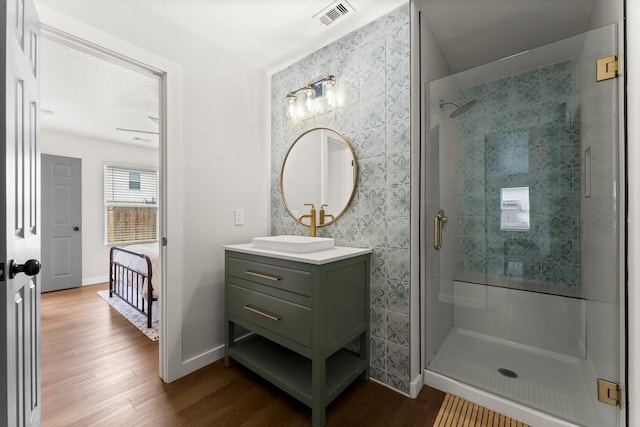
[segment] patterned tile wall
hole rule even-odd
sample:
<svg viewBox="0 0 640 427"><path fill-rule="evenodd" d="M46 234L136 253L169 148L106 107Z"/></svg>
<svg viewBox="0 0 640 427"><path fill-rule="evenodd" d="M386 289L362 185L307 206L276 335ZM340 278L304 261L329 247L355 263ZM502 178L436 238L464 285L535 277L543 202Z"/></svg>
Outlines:
<svg viewBox="0 0 640 427"><path fill-rule="evenodd" d="M461 117L461 133L463 152L462 169L463 173L460 266L462 272L573 286L580 286L580 151L579 118L576 94L576 65L574 61L567 61L464 89L462 95L465 101L476 99L479 103ZM502 188L529 188L529 225L520 230L507 230L500 217L510 213L501 206Z"/></svg>
<svg viewBox="0 0 640 427"><path fill-rule="evenodd" d="M409 3L315 52L272 76L272 153L271 180L272 234L308 234L309 229L300 225L289 215L280 195L279 175L286 152L297 136L307 129L322 126L336 129L349 139L355 150L359 166L357 193L348 211L333 224L318 229L318 235L334 237L338 245L372 248L371 297L371 377L404 392L409 392L410 376L410 330L409 323L410 289L410 74L410 10ZM345 103L336 110L296 122L286 117L284 101L288 92L326 74L334 74L345 95Z"/></svg>

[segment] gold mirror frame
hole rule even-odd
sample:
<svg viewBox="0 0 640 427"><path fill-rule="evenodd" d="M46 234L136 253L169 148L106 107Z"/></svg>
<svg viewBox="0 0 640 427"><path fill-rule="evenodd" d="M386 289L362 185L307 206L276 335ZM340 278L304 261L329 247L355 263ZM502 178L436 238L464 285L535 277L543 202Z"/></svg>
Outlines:
<svg viewBox="0 0 640 427"><path fill-rule="evenodd" d="M308 213L307 211L301 212L297 216L287 200L284 187L284 178L285 168L292 152L298 143L307 135L312 132L324 130L335 133L341 139L351 155L353 162L353 184L351 192L348 199L338 214L334 215L333 219L322 224L316 221L316 227L322 227L332 224L340 218L346 211L350 205L356 193L358 178L358 164L355 152L349 140L341 133L333 128L323 127L316 127L308 130L299 135L288 150L282 165L280 175L280 184L281 196L289 214L298 222L303 225L310 226L302 222L300 216ZM301 180L302 185L308 185L308 180ZM317 212L319 213L321 206L315 206ZM314 201L308 201L311 203L317 203Z"/></svg>

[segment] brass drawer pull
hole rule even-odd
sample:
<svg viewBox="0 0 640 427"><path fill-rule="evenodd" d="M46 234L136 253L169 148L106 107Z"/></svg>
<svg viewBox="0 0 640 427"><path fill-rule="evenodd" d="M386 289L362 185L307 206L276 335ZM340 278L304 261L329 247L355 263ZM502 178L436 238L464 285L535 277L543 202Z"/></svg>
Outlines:
<svg viewBox="0 0 640 427"><path fill-rule="evenodd" d="M247 270L246 272L245 270L245 274L261 278L274 281L278 281L282 279L281 278L276 276L272 276Z"/></svg>
<svg viewBox="0 0 640 427"><path fill-rule="evenodd" d="M245 305L243 308L247 310L272 320L279 320L281 317L270 314L262 311L256 308L249 305Z"/></svg>

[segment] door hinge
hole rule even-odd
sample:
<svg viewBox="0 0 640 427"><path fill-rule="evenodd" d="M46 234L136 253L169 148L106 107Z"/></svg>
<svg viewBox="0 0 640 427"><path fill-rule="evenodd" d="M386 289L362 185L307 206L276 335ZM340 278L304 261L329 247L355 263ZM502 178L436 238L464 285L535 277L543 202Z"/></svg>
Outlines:
<svg viewBox="0 0 640 427"><path fill-rule="evenodd" d="M5 271L5 265L4 263L0 263L0 282L5 281L5 274L4 269Z"/></svg>
<svg viewBox="0 0 640 427"><path fill-rule="evenodd" d="M620 59L619 55L613 55L608 57L602 58L597 60L597 81L601 81L619 77L621 69Z"/></svg>
<svg viewBox="0 0 640 427"><path fill-rule="evenodd" d="M622 389L618 384L608 381L602 379L598 379L598 401L614 406L622 407Z"/></svg>
<svg viewBox="0 0 640 427"><path fill-rule="evenodd" d="M162 246L167 246L167 239L166 237L162 237Z"/></svg>

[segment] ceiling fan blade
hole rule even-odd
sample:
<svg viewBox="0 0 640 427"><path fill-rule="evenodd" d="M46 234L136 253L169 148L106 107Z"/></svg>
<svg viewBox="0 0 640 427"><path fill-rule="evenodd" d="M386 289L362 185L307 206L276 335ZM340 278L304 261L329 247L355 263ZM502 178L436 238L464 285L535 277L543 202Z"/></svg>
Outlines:
<svg viewBox="0 0 640 427"><path fill-rule="evenodd" d="M119 128L117 128L115 129L119 131L132 132L159 135L159 132L155 131L149 131L133 129Z"/></svg>

